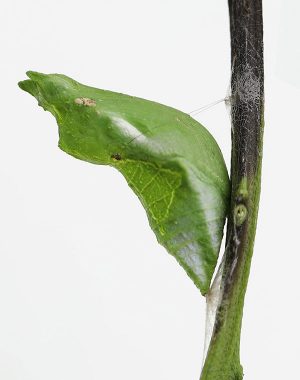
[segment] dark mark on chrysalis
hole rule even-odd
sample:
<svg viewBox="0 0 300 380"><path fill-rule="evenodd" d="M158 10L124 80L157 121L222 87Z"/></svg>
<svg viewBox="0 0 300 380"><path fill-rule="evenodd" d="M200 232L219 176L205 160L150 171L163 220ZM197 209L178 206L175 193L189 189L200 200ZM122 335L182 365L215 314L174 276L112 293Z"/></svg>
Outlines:
<svg viewBox="0 0 300 380"><path fill-rule="evenodd" d="M120 161L122 159L120 154L118 153L114 154L112 154L111 157L112 158L118 161Z"/></svg>

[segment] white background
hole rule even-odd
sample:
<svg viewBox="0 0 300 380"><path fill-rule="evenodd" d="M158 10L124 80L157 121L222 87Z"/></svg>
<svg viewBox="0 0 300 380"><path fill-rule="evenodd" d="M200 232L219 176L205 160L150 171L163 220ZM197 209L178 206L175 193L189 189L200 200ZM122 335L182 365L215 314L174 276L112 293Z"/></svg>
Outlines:
<svg viewBox="0 0 300 380"><path fill-rule="evenodd" d="M196 380L200 373L203 344L205 301L185 273L157 242L148 225L144 210L119 173L110 168L91 165L68 156L57 148L57 128L54 118L37 106L37 101L17 87L17 82L25 78L25 70L64 73L86 84L155 100L188 112L226 96L230 78L230 56L227 2L223 0L150 0L107 0L71 1L12 0L1 2L0 26L1 60L0 220L0 380L117 380ZM299 255L299 149L300 67L299 20L300 6L296 0L265 0L266 124L261 205L255 250L244 314L241 354L246 379L296 379L299 374L299 354L300 344ZM230 122L224 104L220 104L196 116L217 138L229 165L230 149Z"/></svg>

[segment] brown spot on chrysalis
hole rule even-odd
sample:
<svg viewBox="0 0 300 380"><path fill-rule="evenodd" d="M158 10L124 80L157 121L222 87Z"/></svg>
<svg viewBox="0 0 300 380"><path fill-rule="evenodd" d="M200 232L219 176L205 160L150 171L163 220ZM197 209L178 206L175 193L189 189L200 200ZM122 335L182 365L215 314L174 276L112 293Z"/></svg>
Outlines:
<svg viewBox="0 0 300 380"><path fill-rule="evenodd" d="M77 104L86 106L90 107L91 106L96 106L96 101L92 99L83 97L79 97L81 98L77 98L73 101Z"/></svg>

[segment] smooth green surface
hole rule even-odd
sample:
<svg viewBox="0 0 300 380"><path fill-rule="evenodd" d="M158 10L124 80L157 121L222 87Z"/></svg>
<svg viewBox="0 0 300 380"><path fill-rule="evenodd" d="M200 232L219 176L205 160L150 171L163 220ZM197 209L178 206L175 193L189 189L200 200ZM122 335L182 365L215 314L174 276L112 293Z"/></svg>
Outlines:
<svg viewBox="0 0 300 380"><path fill-rule="evenodd" d="M158 240L178 261L204 295L208 290L218 256L228 204L229 192L229 182L227 170L220 150L215 140L205 128L188 115L175 109L150 101L121 94L85 86L63 75L55 74L46 75L34 72L27 72L29 79L18 83L21 88L36 97L40 105L55 116L59 127L59 147L67 153L79 159L93 163L112 166L120 171L141 201L147 213L150 224Z"/></svg>

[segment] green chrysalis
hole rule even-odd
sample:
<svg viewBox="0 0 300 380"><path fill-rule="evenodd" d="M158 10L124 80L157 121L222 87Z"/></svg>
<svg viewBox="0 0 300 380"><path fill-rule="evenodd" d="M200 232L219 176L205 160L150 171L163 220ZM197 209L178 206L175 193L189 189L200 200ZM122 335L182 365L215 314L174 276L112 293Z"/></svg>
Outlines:
<svg viewBox="0 0 300 380"><path fill-rule="evenodd" d="M222 154L215 140L203 126L186 114L170 107L146 100L122 94L85 86L63 75L55 74L46 75L34 72L27 72L29 79L18 83L21 88L36 97L40 105L55 116L59 127L59 147L68 154L91 163L112 166L121 172L144 206L151 226L158 240L177 260L204 295L208 290L217 260L221 242L229 198L229 181L227 171Z"/></svg>

